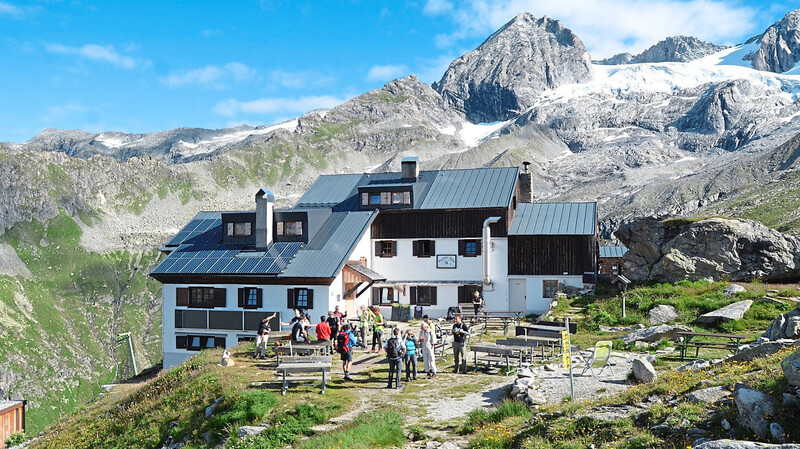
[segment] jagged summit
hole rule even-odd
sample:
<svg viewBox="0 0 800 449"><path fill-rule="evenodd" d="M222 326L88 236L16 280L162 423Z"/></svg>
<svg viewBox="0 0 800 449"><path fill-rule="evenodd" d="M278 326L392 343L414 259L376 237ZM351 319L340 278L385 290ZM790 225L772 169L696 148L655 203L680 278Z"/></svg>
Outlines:
<svg viewBox="0 0 800 449"><path fill-rule="evenodd" d="M550 89L566 84L585 82L591 79L591 59L582 41L559 21L544 17L537 19L530 13L521 13L493 34L477 48L453 61L439 82L432 85L446 101L466 114L471 122L494 122L510 118L532 105L533 101L543 90Z"/></svg>
<svg viewBox="0 0 800 449"><path fill-rule="evenodd" d="M748 40L746 44L758 44L759 48L754 52L747 55L742 59L751 61L752 67L758 70L769 71L777 73L783 73L792 70L800 60L800 9L790 12L779 21L767 28L765 32Z"/></svg>
<svg viewBox="0 0 800 449"><path fill-rule="evenodd" d="M653 45L638 55L632 55L629 53L621 53L609 58L604 59L596 62L597 64L610 65L641 63L682 62L687 62L695 60L720 51L725 49L726 47L703 41L691 36L671 36Z"/></svg>

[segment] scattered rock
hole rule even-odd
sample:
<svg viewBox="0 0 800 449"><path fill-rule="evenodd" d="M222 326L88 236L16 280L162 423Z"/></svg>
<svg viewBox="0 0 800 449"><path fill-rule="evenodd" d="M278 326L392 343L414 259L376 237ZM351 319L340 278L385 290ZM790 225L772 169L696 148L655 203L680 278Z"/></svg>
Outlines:
<svg viewBox="0 0 800 449"><path fill-rule="evenodd" d="M717 322L721 322L737 320L741 320L745 314L753 304L753 300L743 300L729 305L717 310L704 314L697 318L698 323L712 324Z"/></svg>
<svg viewBox="0 0 800 449"><path fill-rule="evenodd" d="M649 343L642 341L635 341L634 344L634 348L639 349L649 349L654 347L657 346L657 342Z"/></svg>
<svg viewBox="0 0 800 449"><path fill-rule="evenodd" d="M765 296L760 299L765 302L774 304L781 305L786 304L782 301L768 296Z"/></svg>
<svg viewBox="0 0 800 449"><path fill-rule="evenodd" d="M772 436L773 441L780 443L784 443L786 440L785 436L785 432L783 428L780 424L772 422L769 427L771 438Z"/></svg>
<svg viewBox="0 0 800 449"><path fill-rule="evenodd" d="M220 396L209 406L205 409L205 417L208 418L212 418L213 416L213 412L224 398L224 396Z"/></svg>
<svg viewBox="0 0 800 449"><path fill-rule="evenodd" d="M800 449L800 444L787 444L779 445L747 441L730 440L725 439L723 440L719 440L709 441L694 447L694 449Z"/></svg>
<svg viewBox="0 0 800 449"><path fill-rule="evenodd" d="M737 294L746 292L746 289L740 285L736 284L730 284L730 285L726 287L723 291L724 296L729 297L733 296Z"/></svg>
<svg viewBox="0 0 800 449"><path fill-rule="evenodd" d="M781 366L784 373L790 385L796 386L800 387L800 349L796 350L782 361Z"/></svg>
<svg viewBox="0 0 800 449"><path fill-rule="evenodd" d="M708 434L708 431L698 428L695 427L687 429L686 434L691 438L696 438L704 436Z"/></svg>
<svg viewBox="0 0 800 449"><path fill-rule="evenodd" d="M717 386L694 391L687 395L688 400L694 403L714 404L727 398L732 394L729 390L721 386Z"/></svg>
<svg viewBox="0 0 800 449"><path fill-rule="evenodd" d="M783 393L782 398L782 405L785 407L792 407L797 406L800 401L797 396L789 393Z"/></svg>
<svg viewBox="0 0 800 449"><path fill-rule="evenodd" d="M681 366L676 369L680 372L696 371L710 367L711 363L709 361L701 360L695 360L691 362Z"/></svg>
<svg viewBox="0 0 800 449"><path fill-rule="evenodd" d="M518 371L517 376L520 378L529 378L534 376L534 374L530 368L522 368L522 369Z"/></svg>
<svg viewBox="0 0 800 449"><path fill-rule="evenodd" d="M538 391L530 388L527 392L526 399L530 404L535 406L547 404L547 400L543 394Z"/></svg>
<svg viewBox="0 0 800 449"><path fill-rule="evenodd" d="M445 442L440 446L438 447L441 449L459 449L459 447L455 444L451 442Z"/></svg>
<svg viewBox="0 0 800 449"><path fill-rule="evenodd" d="M622 337L622 341L627 344L637 341L652 342L656 342L666 338L667 339L675 341L678 339L677 332L690 332L693 330L687 326L679 325L672 326L668 325L660 325L634 331Z"/></svg>
<svg viewBox="0 0 800 449"><path fill-rule="evenodd" d="M733 396L738 412L738 422L750 430L763 439L766 435L769 425L765 417L775 415L776 405L775 401L769 396L757 390L751 388L742 383L736 383Z"/></svg>
<svg viewBox="0 0 800 449"><path fill-rule="evenodd" d="M258 435L265 431L268 428L261 426L241 426L238 430L238 434L239 438L246 438L252 436Z"/></svg>
<svg viewBox="0 0 800 449"><path fill-rule="evenodd" d="M741 362L750 361L756 358L762 357L774 354L788 346L794 344L794 340L788 340L784 339L753 346L743 348L736 354L728 358L727 361L734 362Z"/></svg>
<svg viewBox="0 0 800 449"><path fill-rule="evenodd" d="M639 358L634 359L632 364L633 370L634 375L639 383L648 383L653 381L657 378L657 374L653 366L649 361Z"/></svg>
<svg viewBox="0 0 800 449"><path fill-rule="evenodd" d="M643 329L647 327L640 323L634 324L636 325L625 327L609 327L601 325L599 326L599 330L602 332L614 333L621 332L630 332L636 330Z"/></svg>
<svg viewBox="0 0 800 449"><path fill-rule="evenodd" d="M697 447L697 446L707 442L710 441L708 438L700 438L692 442L692 447Z"/></svg>
<svg viewBox="0 0 800 449"><path fill-rule="evenodd" d="M722 419L721 423L721 427L726 431L730 430L732 426L731 425L728 421L727 419Z"/></svg>
<svg viewBox="0 0 800 449"><path fill-rule="evenodd" d="M648 313L648 320L653 324L663 324L668 323L675 320L679 318L678 313L674 306L669 305L665 305L661 304L651 309Z"/></svg>

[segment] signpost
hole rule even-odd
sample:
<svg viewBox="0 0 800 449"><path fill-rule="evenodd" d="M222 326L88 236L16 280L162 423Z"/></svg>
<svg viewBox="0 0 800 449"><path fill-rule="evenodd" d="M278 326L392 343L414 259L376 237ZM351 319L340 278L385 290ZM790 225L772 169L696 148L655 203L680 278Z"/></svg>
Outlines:
<svg viewBox="0 0 800 449"><path fill-rule="evenodd" d="M569 370L571 399L574 400L574 381L571 360L571 350L569 328L569 318L565 318L565 330L561 331L562 341L562 365L565 370Z"/></svg>

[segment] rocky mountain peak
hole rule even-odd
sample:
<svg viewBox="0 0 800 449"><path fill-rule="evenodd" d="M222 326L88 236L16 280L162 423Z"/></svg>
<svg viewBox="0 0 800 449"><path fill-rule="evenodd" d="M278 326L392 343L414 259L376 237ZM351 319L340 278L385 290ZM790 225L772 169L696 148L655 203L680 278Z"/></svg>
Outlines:
<svg viewBox="0 0 800 449"><path fill-rule="evenodd" d="M782 19L771 26L762 34L746 41L750 43L758 42L760 46L758 50L745 56L744 60L750 60L753 68L760 70L781 73L791 70L800 60L800 9L789 13Z"/></svg>
<svg viewBox="0 0 800 449"><path fill-rule="evenodd" d="M449 104L464 112L471 122L494 122L508 119L531 106L534 100L542 91L566 84L585 82L592 77L590 57L582 41L559 21L544 17L537 19L530 13L521 13L498 30L477 48L452 62L440 81L433 86Z"/></svg>
<svg viewBox="0 0 800 449"><path fill-rule="evenodd" d="M691 36L672 36L665 39L650 47L641 53L635 56L628 53L622 53L606 59L597 62L598 64L609 65L636 63L684 62L687 62L698 59L725 49L726 47L703 41Z"/></svg>

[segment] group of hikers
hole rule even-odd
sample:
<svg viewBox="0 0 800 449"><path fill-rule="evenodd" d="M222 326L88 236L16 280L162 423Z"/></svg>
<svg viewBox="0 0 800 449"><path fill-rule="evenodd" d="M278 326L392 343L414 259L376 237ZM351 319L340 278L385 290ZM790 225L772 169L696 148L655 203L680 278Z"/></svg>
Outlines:
<svg viewBox="0 0 800 449"><path fill-rule="evenodd" d="M307 343L312 341L309 336L309 329L313 326L317 343L329 340L331 350L340 353L345 381L351 381L350 372L353 359L353 348L357 346L366 350L368 328L372 333L370 353L385 353L389 363L389 378L386 388L400 388L401 373L405 371L406 382L416 380L418 375L417 362L421 354L423 362L423 372L428 379L437 377L437 370L434 349L442 337L442 331L437 322L433 322L428 315L423 315L418 332L408 328L404 333L395 326L390 337L383 343L383 336L386 326L386 321L378 307L361 306L357 311L357 317L351 321L347 317L347 312L342 313L337 305L327 316L320 316L320 321L314 326L311 322L311 318L304 309L294 309L294 316L288 323L281 322L281 326L291 326L290 338L293 343ZM469 330L460 313L454 316L454 323L452 327L453 347L455 365L453 372L466 374L466 364L465 347ZM254 357L264 358L270 331L270 323L278 314L263 317L257 332ZM480 305L475 307L477 312L483 303L483 299L476 290L474 304L479 301Z"/></svg>

